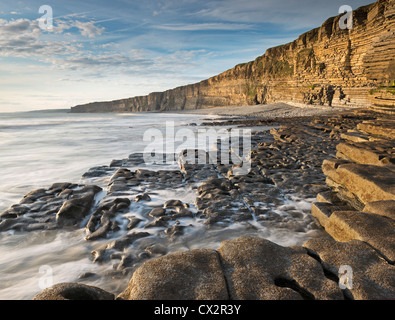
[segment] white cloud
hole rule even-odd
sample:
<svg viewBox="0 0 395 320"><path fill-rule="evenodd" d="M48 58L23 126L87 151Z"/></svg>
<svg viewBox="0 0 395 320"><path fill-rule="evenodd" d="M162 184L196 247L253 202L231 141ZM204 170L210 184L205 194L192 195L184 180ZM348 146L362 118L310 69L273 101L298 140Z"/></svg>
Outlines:
<svg viewBox="0 0 395 320"><path fill-rule="evenodd" d="M23 33L29 30L30 29L33 31L37 31L38 26L39 25L30 23L33 21L26 19L22 19L12 20L8 21L3 19L0 19L0 35L4 37L5 36L11 36L15 34Z"/></svg>
<svg viewBox="0 0 395 320"><path fill-rule="evenodd" d="M100 35L104 32L104 28L96 25L95 22L85 22L69 20L56 19L56 23L51 31L44 31L39 28L38 20L21 19L8 20L0 19L0 56L34 57L33 56L46 58L50 56L75 54L80 51L82 47L81 43L77 40L72 41L70 37L66 38L59 36L55 37L48 37L52 34L64 34L64 31L69 30L73 28L77 28L83 37L93 38Z"/></svg>
<svg viewBox="0 0 395 320"><path fill-rule="evenodd" d="M75 44L63 41L45 41L41 39L43 32L39 27L37 20L20 19L7 21L8 20L0 19L0 56L28 57L37 56L44 56L60 54L69 54L77 51L77 47Z"/></svg>
<svg viewBox="0 0 395 320"><path fill-rule="evenodd" d="M81 33L81 35L86 36L90 38L93 38L100 35L104 32L104 27L99 27L95 25L95 22L87 22L75 21L73 25L74 26L78 28Z"/></svg>
<svg viewBox="0 0 395 320"><path fill-rule="evenodd" d="M233 30L250 29L251 27L252 26L246 24L224 23L199 23L197 24L166 24L162 25L154 26L154 28L163 30L178 31L197 31L218 30Z"/></svg>
<svg viewBox="0 0 395 320"><path fill-rule="evenodd" d="M136 49L122 50L119 44L111 43L102 43L98 45L88 43L74 36L65 36L65 32L77 27L82 36L92 38L101 34L105 30L99 27L93 22L84 22L68 20L58 20L51 32L44 31L39 28L37 20L19 19L9 21L0 19L0 56L29 58L50 65L53 70L72 72L78 71L79 75L91 78L96 77L101 78L117 74L147 76L151 76L159 74L168 74L185 73L185 71L198 66L196 59L200 58L208 53L204 50L175 50L171 53L160 53L144 49L140 50Z"/></svg>
<svg viewBox="0 0 395 320"><path fill-rule="evenodd" d="M111 68L114 72L114 68L127 68L149 66L152 62L151 60L138 57L131 56L127 56L122 54L116 53L118 54L101 54L97 55L91 54L80 54L66 58L54 59L51 60L53 64L58 66L63 69L76 70L83 71L83 69L93 70L100 73L107 68Z"/></svg>

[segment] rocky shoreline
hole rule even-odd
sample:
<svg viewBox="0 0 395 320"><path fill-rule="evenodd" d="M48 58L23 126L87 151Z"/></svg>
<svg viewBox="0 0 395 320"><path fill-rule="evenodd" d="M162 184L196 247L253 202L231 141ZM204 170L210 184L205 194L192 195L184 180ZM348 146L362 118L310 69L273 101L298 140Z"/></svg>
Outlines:
<svg viewBox="0 0 395 320"><path fill-rule="evenodd" d="M238 167L233 165L193 164L181 161L179 170L152 170L146 168L141 154L132 154L127 159L115 160L108 166L95 167L83 175L89 181L106 181L106 190L95 184L56 183L49 188L32 191L17 204L0 214L0 231L30 232L50 230L86 228L86 242L97 244L91 254L93 263L108 263L113 265L112 276L132 279L124 291L111 293L93 286L83 284L92 274L81 275L79 283L60 283L35 295L34 300L73 299L179 300L278 299L395 299L394 234L395 183L394 132L395 116L374 110L342 111L333 115L282 119L252 119L221 121L209 125L274 126L271 131L255 131L252 137L251 171L248 175L238 176L233 173ZM217 249L202 248L172 253L169 247L193 231L197 223L214 233L237 224L243 225L241 237L227 237ZM259 227L287 230L294 233L309 234L309 240L300 246L281 246L254 234ZM168 199L159 204L150 199L167 188L190 188L197 195L193 204L177 199ZM352 269L352 285L342 289L339 285L342 279L338 269L346 265ZM313 206L296 207L294 200L307 202L316 197ZM195 150L195 157L202 156L201 151ZM145 214L131 214L138 209ZM153 237L151 230L158 232L159 236Z"/></svg>

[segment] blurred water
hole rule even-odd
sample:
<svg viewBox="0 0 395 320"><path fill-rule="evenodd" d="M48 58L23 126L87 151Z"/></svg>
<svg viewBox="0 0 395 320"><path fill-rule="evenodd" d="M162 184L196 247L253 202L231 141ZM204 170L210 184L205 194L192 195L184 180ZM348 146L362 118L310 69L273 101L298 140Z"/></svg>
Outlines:
<svg viewBox="0 0 395 320"><path fill-rule="evenodd" d="M187 126L191 123L198 124L208 118L218 118L214 116L207 116L187 114L69 114L64 111L48 112L36 112L0 114L0 212L17 203L27 193L38 188L47 188L56 182L67 182L78 183L85 172L92 167L110 164L113 159L126 159L129 154L143 152L147 145L143 138L148 129L160 129L166 138L166 122L175 124L175 131L181 129L198 130L199 126ZM45 275L46 265L51 271L51 282L56 283L78 281L78 276L85 272L98 273L101 277L83 283L97 286L114 293L119 293L126 287L131 276L119 279L105 275L112 270L112 264L96 264L91 261L91 252L109 241L108 239L91 242L84 241L85 229L70 231L43 231L24 233L4 232L0 234L0 299L32 299L35 294L41 291L40 283ZM266 238L281 245L294 245L301 244L315 233L311 229L300 232L285 228L279 229L264 227L255 221L244 223L236 222L228 227L207 229L202 220L189 218L180 219L181 224L187 227L186 232L175 241L164 243L170 252L200 248L208 248L217 249L222 241L247 234ZM167 199L178 199L187 203L193 204L196 197L195 191L187 188L170 188L153 194L151 205L160 205ZM309 214L312 199L291 199L287 205L302 213L302 219ZM152 237L141 239L142 244L160 243L163 239L160 235L161 228L149 228ZM137 204L132 214L139 217L139 208ZM178 169L176 165L166 169ZM136 231L149 231L137 228ZM169 137L166 141L175 137Z"/></svg>
<svg viewBox="0 0 395 320"><path fill-rule="evenodd" d="M110 164L113 159L123 159L133 152L142 152L147 144L143 140L144 131L155 128L162 129L167 121L173 121L178 128L193 122L197 123L202 116L175 114L71 114L64 111L50 112L41 112L9 113L0 113L0 211L7 209L11 205L19 201L23 195L37 188L50 186L53 182L78 182L82 175L91 167Z"/></svg>

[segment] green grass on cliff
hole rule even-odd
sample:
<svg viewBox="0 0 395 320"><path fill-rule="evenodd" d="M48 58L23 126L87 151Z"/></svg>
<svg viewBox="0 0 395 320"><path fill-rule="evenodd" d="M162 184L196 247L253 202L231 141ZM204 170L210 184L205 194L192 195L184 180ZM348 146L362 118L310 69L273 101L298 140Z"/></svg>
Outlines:
<svg viewBox="0 0 395 320"><path fill-rule="evenodd" d="M287 61L281 60L273 60L271 65L269 68L269 73L274 75L283 76L289 76L293 75L294 71L294 66Z"/></svg>
<svg viewBox="0 0 395 320"><path fill-rule="evenodd" d="M395 85L391 85L393 86L384 87L386 86L377 87L376 89L373 89L369 91L370 95L374 95L374 94L384 90L388 93L392 93L390 94L395 95ZM393 84L395 81L394 79Z"/></svg>
<svg viewBox="0 0 395 320"><path fill-rule="evenodd" d="M387 91L386 89L387 92L393 94L391 95L395 95L395 86L391 86L393 87L387 87Z"/></svg>
<svg viewBox="0 0 395 320"><path fill-rule="evenodd" d="M237 67L243 67L247 65L249 63L241 63L237 65L235 66Z"/></svg>
<svg viewBox="0 0 395 320"><path fill-rule="evenodd" d="M254 84L247 82L246 83L246 94L248 99L255 99L255 98L257 94L257 86Z"/></svg>

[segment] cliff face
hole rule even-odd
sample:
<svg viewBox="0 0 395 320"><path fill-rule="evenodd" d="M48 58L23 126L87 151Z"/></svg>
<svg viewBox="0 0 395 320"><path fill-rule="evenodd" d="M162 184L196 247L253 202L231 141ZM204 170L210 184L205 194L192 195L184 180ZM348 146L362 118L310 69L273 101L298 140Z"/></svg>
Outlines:
<svg viewBox="0 0 395 320"><path fill-rule="evenodd" d="M145 112L175 110L189 110L222 106L233 106L282 102L291 102L335 106L367 106L376 103L395 107L394 93L381 88L395 85L395 0L379 0L375 3L359 8L353 12L353 28L344 30L339 27L340 16L330 18L320 27L303 34L293 42L267 50L265 54L254 61L239 65L223 73L202 82L144 96L108 102L99 102L73 107L70 112Z"/></svg>

